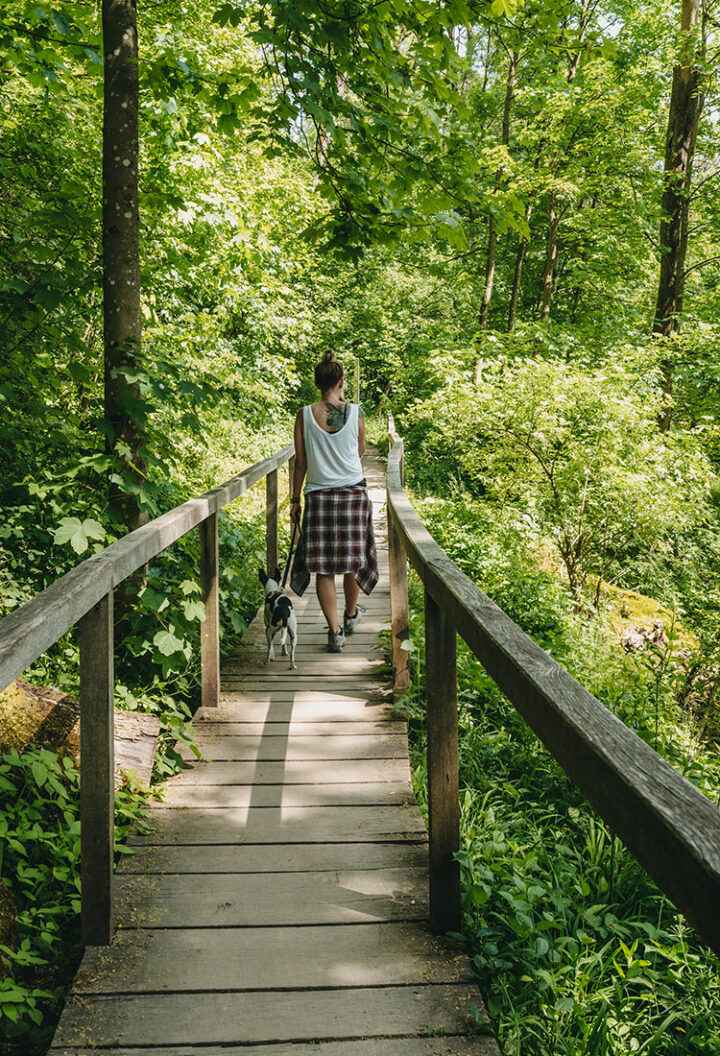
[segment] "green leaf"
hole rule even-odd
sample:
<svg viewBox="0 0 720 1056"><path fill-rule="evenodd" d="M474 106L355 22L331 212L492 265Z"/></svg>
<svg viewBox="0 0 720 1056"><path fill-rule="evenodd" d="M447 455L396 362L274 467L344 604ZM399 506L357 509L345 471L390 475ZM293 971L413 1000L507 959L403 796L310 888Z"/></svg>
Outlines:
<svg viewBox="0 0 720 1056"><path fill-rule="evenodd" d="M101 524L95 520L88 518L81 522L77 517L64 517L61 521L54 535L54 541L57 546L69 542L75 552L80 554L86 551L89 545L89 539L103 540L105 536L105 530Z"/></svg>
<svg viewBox="0 0 720 1056"><path fill-rule="evenodd" d="M169 604L167 597L147 586L140 594L140 599L144 606L158 613L163 611Z"/></svg>
<svg viewBox="0 0 720 1056"><path fill-rule="evenodd" d="M183 611L186 618L191 621L196 620L204 621L205 617L205 606L203 602L199 600L191 600L183 604Z"/></svg>
<svg viewBox="0 0 720 1056"><path fill-rule="evenodd" d="M48 771L46 766L39 760L34 760L31 765L31 770L34 778L39 787L43 787L47 780L48 776Z"/></svg>
<svg viewBox="0 0 720 1056"><path fill-rule="evenodd" d="M163 656L170 656L182 650L184 646L184 642L178 638L169 629L158 632L153 639L153 643Z"/></svg>

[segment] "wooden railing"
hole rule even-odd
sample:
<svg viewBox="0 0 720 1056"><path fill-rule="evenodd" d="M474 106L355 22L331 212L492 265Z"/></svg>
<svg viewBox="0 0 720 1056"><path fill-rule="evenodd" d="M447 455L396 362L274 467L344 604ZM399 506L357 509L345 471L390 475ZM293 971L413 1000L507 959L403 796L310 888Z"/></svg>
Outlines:
<svg viewBox="0 0 720 1056"><path fill-rule="evenodd" d="M459 846L456 678L456 632L463 640L564 770L640 863L715 951L720 953L720 810L578 683L462 573L426 531L403 490L403 444L390 417L387 486L394 675L398 693L408 685L408 654L401 646L408 633L406 556L417 572L425 589L427 726L430 848L430 891L431 923L435 931L457 930L460 924L459 866L452 856Z"/></svg>
<svg viewBox="0 0 720 1056"><path fill-rule="evenodd" d="M274 569L278 559L278 470L289 462L291 481L295 450L292 444L215 489L185 503L131 533L84 562L0 621L0 690L6 687L34 661L77 624L79 628L81 752L82 939L85 944L104 945L110 942L113 929L114 756L113 738L114 690L113 594L121 583L197 525L200 531L200 580L205 612L201 636L202 706L213 707L219 704L220 684L218 564L218 513L222 508L245 493L253 484L266 479L267 568Z"/></svg>

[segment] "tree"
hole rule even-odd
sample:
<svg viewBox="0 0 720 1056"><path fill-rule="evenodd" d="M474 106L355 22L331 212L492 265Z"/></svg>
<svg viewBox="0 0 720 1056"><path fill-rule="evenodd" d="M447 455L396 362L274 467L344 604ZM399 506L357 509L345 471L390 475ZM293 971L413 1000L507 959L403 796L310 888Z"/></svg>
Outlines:
<svg viewBox="0 0 720 1056"><path fill-rule="evenodd" d="M138 377L141 366L141 343L142 329L139 236L138 171L139 164L138 87L139 83L136 0L103 0L102 13L104 69L103 148L103 198L102 221L104 335L104 410L107 451L119 460L125 472L111 474L110 503L120 523L131 530L146 522L148 515L140 500L147 467L143 441L144 411Z"/></svg>
<svg viewBox="0 0 720 1056"><path fill-rule="evenodd" d="M700 0L681 0L680 54L673 75L665 148L662 212L659 243L660 253L660 271L653 329L654 334L668 338L680 328L685 280L685 264L688 242L688 223L692 169L698 128L704 101L701 80L701 65L704 58L704 28L700 24ZM668 398L672 392L672 366L667 360L664 369L664 390ZM660 425L664 432L669 430L671 415L669 399L660 415Z"/></svg>

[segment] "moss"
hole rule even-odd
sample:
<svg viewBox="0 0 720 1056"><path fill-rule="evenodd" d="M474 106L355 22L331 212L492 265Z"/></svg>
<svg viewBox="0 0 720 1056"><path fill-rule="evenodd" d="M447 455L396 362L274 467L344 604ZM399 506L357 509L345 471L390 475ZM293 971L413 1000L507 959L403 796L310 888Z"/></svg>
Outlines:
<svg viewBox="0 0 720 1056"><path fill-rule="evenodd" d="M56 750L63 748L75 757L79 749L78 729L78 704L57 690L35 686L19 678L0 694L0 754L14 749L21 752L31 744Z"/></svg>
<svg viewBox="0 0 720 1056"><path fill-rule="evenodd" d="M40 721L21 680L13 683L0 694L0 752L6 752L14 748L20 751L26 747L32 739Z"/></svg>
<svg viewBox="0 0 720 1056"><path fill-rule="evenodd" d="M698 640L692 632L679 621L675 612L654 599L630 590L624 590L606 583L603 588L603 594L612 624L620 638L629 626L652 628L656 620L661 620L664 632L669 639L672 633L674 651L682 651L693 652L698 646Z"/></svg>

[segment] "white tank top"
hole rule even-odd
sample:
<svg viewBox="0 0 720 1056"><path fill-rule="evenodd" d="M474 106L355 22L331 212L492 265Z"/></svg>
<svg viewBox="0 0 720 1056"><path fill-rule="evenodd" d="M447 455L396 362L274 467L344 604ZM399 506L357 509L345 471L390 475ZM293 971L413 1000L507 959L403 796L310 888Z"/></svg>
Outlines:
<svg viewBox="0 0 720 1056"><path fill-rule="evenodd" d="M363 470L358 451L358 404L349 404L348 418L343 427L337 432L326 432L317 422L313 414L311 405L306 405L303 409L303 431L307 462L307 474L304 492L342 487L359 483L363 477Z"/></svg>

